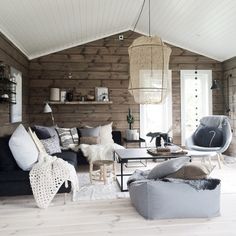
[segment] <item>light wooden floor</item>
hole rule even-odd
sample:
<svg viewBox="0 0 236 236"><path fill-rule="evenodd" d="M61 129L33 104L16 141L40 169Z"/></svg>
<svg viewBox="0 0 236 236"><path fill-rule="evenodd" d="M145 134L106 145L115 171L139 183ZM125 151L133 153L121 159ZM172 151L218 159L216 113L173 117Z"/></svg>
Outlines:
<svg viewBox="0 0 236 236"><path fill-rule="evenodd" d="M221 196L221 216L210 219L187 219L161 220L149 221L142 218L135 210L132 206L129 199L108 200L83 202L71 202L68 198L67 205L63 204L63 195L57 195L51 206L45 210L39 209L36 207L32 196L16 197L4 197L0 198L0 236L15 235L26 235L34 236L43 235L47 236L52 235L64 235L68 236L72 235L101 236L115 235L120 236L133 235L137 236L156 235L160 236L164 235L187 236L201 236L205 235L210 236L227 236L236 235L236 194L233 190L232 193L223 193ZM223 174L227 169L228 177L236 177L236 168L224 168Z"/></svg>

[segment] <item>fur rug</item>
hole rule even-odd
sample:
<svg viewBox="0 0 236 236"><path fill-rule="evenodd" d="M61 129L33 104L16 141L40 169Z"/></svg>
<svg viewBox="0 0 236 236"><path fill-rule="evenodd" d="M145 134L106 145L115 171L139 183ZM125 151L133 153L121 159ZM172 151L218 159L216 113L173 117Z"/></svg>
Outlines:
<svg viewBox="0 0 236 236"><path fill-rule="evenodd" d="M108 178L108 182L105 186L103 182L104 181L98 181L94 180L92 185L90 182L89 175L88 173L79 173L78 175L80 187L80 191L76 194L75 200L79 201L84 200L104 200L109 199L128 198L130 193L126 192L120 192L120 190L117 184L117 182L112 180L112 178Z"/></svg>

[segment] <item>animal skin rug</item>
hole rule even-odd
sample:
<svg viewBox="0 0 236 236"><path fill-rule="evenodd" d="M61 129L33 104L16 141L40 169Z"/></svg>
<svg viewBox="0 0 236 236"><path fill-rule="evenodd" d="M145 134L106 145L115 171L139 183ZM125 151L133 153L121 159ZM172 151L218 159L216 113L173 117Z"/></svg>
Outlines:
<svg viewBox="0 0 236 236"><path fill-rule="evenodd" d="M89 162L92 161L92 162L96 160L114 160L114 150L119 149L124 149L124 147L115 143L113 144L107 144L103 145L99 144L93 145L84 144L80 144L80 145L75 147L71 147L74 151L78 151L80 148L83 153L86 158L87 156L87 158Z"/></svg>

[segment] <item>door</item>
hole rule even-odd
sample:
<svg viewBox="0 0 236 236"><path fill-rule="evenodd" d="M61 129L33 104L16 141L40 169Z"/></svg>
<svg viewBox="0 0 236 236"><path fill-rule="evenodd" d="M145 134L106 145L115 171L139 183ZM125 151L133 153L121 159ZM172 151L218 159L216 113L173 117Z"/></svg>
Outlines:
<svg viewBox="0 0 236 236"><path fill-rule="evenodd" d="M204 116L211 115L212 113L212 92L210 88L212 81L212 70L181 70L181 139L182 145L185 145L185 141L187 137L188 137L195 131L199 124L199 120Z"/></svg>

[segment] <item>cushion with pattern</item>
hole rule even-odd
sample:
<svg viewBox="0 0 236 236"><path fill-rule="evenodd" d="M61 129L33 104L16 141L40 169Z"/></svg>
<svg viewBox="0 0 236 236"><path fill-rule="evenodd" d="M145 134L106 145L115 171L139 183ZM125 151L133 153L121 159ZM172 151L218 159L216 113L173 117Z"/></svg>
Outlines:
<svg viewBox="0 0 236 236"><path fill-rule="evenodd" d="M196 145L203 147L220 147L222 144L223 140L223 136L222 132L219 128L213 127L206 127L202 126L197 129L194 134L194 141Z"/></svg>
<svg viewBox="0 0 236 236"><path fill-rule="evenodd" d="M51 155L55 153L61 153L61 150L60 145L57 140L57 139L54 135L53 137L46 139L44 139L40 140L44 147L46 151L49 155Z"/></svg>
<svg viewBox="0 0 236 236"><path fill-rule="evenodd" d="M61 145L64 150L66 150L70 149L70 146L73 145L78 145L79 143L79 139L78 135L77 128L73 127L75 128L56 128L57 131L59 136Z"/></svg>

